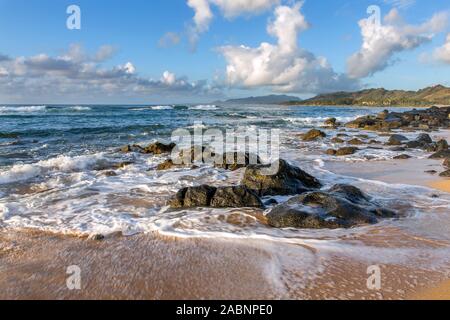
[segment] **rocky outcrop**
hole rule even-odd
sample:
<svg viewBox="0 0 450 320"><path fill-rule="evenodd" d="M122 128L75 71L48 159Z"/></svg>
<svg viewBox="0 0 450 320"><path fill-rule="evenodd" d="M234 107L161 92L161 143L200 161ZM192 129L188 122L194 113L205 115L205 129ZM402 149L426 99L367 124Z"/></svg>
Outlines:
<svg viewBox="0 0 450 320"><path fill-rule="evenodd" d="M173 209L190 208L202 207L225 208L253 207L262 208L263 205L260 199L255 193L244 186L219 187L219 188L204 185L202 186L184 188L178 191L174 197L168 201L168 205Z"/></svg>
<svg viewBox="0 0 450 320"><path fill-rule="evenodd" d="M169 144L165 144L160 142L156 142L156 143L151 144L145 148L144 149L144 153L151 154L159 155L172 152L172 151L176 146L177 145L173 143Z"/></svg>
<svg viewBox="0 0 450 320"><path fill-rule="evenodd" d="M326 192L310 192L295 197L284 203L273 208L267 215L268 224L277 228L309 228L313 229L328 228L348 228L363 225L377 223L379 218L391 218L396 216L395 212L380 207L376 204L370 202L369 198L360 190L352 186L339 185L334 187Z"/></svg>
<svg viewBox="0 0 450 320"><path fill-rule="evenodd" d="M426 130L442 128L448 128L450 124L450 107L443 107L441 108L435 107L423 110L416 110L416 109L402 113L385 111L375 116L367 116L359 118L346 124L346 127L351 128L378 131L388 131L394 129L401 129L410 128Z"/></svg>
<svg viewBox="0 0 450 320"><path fill-rule="evenodd" d="M324 138L326 137L326 134L322 131L316 129L312 129L303 135L302 138L303 141L312 141Z"/></svg>
<svg viewBox="0 0 450 320"><path fill-rule="evenodd" d="M250 166L246 169L242 183L244 185L257 194L261 196L278 195L291 195L300 194L321 187L321 183L315 178L297 167L291 165L286 161L281 159L278 163L278 171L272 175L267 175L267 170L272 166L268 165L254 165Z"/></svg>
<svg viewBox="0 0 450 320"><path fill-rule="evenodd" d="M325 126L327 126L335 128L341 124L339 123L338 123L336 118L331 118L327 119L324 123Z"/></svg>

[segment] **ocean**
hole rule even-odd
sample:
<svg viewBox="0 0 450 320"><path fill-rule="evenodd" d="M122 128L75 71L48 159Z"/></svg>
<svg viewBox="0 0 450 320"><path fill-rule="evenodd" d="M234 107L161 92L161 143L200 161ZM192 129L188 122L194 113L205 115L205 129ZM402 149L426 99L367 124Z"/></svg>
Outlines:
<svg viewBox="0 0 450 320"><path fill-rule="evenodd" d="M6 229L32 229L74 235L131 235L153 233L183 238L256 239L266 243L285 243L311 246L324 252L333 250L350 252L359 257L377 254L377 259L387 263L425 254L437 265L449 261L449 247L430 248L413 241L403 245L405 235L431 241L450 242L450 196L422 186L390 183L332 172L326 164L339 165L365 163L381 166L397 155L405 153L382 148L364 148L355 155L337 158L324 154L334 144L329 140L344 129L324 129L328 135L326 139L306 144L298 136L310 129L320 127L327 118L334 117L340 122L347 122L363 115L379 113L384 108L346 107L292 107L273 105L167 105L158 106L60 105L14 106L0 106L0 227ZM309 230L273 229L263 223L261 217L265 213L258 209L213 209L209 208L169 211L165 202L182 187L204 184L219 186L239 183L243 171L230 172L204 164L197 168L177 168L166 171L157 171L156 166L165 160L164 156L120 152L120 147L131 144L147 145L156 141L169 142L172 132L177 129L191 129L200 124L202 128L233 129L251 128L266 129L279 129L281 133L281 156L321 180L326 188L339 182L357 186L384 206L399 212L403 218L383 221L376 225L344 230ZM362 132L348 129L344 132L350 136L367 135L363 138L379 140L380 147L389 138L372 132ZM389 246L383 250L364 243L374 234L385 238ZM428 155L416 149L405 152L415 159L425 159ZM414 138L418 132L406 132L407 137ZM289 197L277 197L278 202L285 201ZM124 162L130 164L122 167L114 166ZM398 112L412 108L396 108Z"/></svg>

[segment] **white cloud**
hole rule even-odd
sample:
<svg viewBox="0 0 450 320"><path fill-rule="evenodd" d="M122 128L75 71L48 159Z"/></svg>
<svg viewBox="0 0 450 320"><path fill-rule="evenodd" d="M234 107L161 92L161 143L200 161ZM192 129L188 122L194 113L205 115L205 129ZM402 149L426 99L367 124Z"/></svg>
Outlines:
<svg viewBox="0 0 450 320"><path fill-rule="evenodd" d="M208 31L209 25L213 18L213 16L208 0L188 0L187 2L188 6L192 8L195 12L194 19L194 24L191 28L189 32L190 41L193 45L198 41L199 34Z"/></svg>
<svg viewBox="0 0 450 320"><path fill-rule="evenodd" d="M232 18L244 14L251 14L251 15L260 13L271 8L275 5L280 3L281 0L187 0L187 5L193 9L195 14L193 20L193 24L190 28L189 33L190 43L195 46L198 40L200 34L206 32L209 28L210 24L214 17L211 9L211 5L217 6L223 15L228 18Z"/></svg>
<svg viewBox="0 0 450 320"><path fill-rule="evenodd" d="M443 46L436 49L433 55L434 59L440 62L450 64L450 33L447 35L446 42Z"/></svg>
<svg viewBox="0 0 450 320"><path fill-rule="evenodd" d="M384 2L393 6L401 8L407 8L413 6L416 2L416 0L384 0Z"/></svg>
<svg viewBox="0 0 450 320"><path fill-rule="evenodd" d="M262 12L271 8L275 5L280 3L280 0L210 0L210 2L214 4L220 8L225 17L232 18L244 14L256 14Z"/></svg>
<svg viewBox="0 0 450 320"><path fill-rule="evenodd" d="M378 71L384 70L391 62L391 60L395 53L414 49L432 40L436 33L442 31L446 25L448 18L447 13L443 12L437 13L429 20L419 25L409 25L404 22L397 9L392 9L384 19L384 23L378 24L371 18L364 19L359 22L363 39L362 48L348 59L347 66L349 76L353 78L363 78L372 75Z"/></svg>
<svg viewBox="0 0 450 320"><path fill-rule="evenodd" d="M292 6L278 6L275 10L275 18L268 26L267 32L278 40L277 44L262 43L256 49L245 46L226 46L219 49L224 56L227 62L226 74L228 83L233 86L238 86L247 88L258 87L270 87L273 91L303 93L314 93L348 89L354 89L358 85L357 81L350 80L344 75L336 73L324 57L317 57L313 54L298 47L297 38L300 32L306 30L309 26L304 16L300 11L302 3L297 3Z"/></svg>
<svg viewBox="0 0 450 320"><path fill-rule="evenodd" d="M149 79L138 75L135 65L130 62L110 68L105 68L100 61L110 56L110 50L100 48L95 55L86 55L80 46L74 45L62 55L53 57L46 54L41 54L29 57L22 57L10 58L6 56L0 55L0 95L7 96L17 96L27 99L38 97L50 97L72 95L76 97L89 96L101 98L105 96L127 96L131 94L136 94L143 96L153 94L173 96L179 94L183 96L217 94L218 88L212 87L205 81L190 81L186 78L179 78L173 73L166 71L160 80Z"/></svg>

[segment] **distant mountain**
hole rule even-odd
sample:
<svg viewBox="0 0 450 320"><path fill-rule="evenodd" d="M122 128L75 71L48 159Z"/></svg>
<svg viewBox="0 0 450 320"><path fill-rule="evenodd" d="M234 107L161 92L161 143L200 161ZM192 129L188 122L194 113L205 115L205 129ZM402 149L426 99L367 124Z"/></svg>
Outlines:
<svg viewBox="0 0 450 320"><path fill-rule="evenodd" d="M268 96L250 97L238 99L231 99L224 102L224 103L237 104L279 104L288 103L299 102L302 100L299 98L294 96L280 95L266 95Z"/></svg>
<svg viewBox="0 0 450 320"><path fill-rule="evenodd" d="M450 88L440 85L435 86L416 91L392 90L387 90L382 88L378 89L369 89L356 92L339 92L319 95L313 98L297 102L290 102L285 104L292 105L309 105L313 106L334 105L346 105L369 106L420 106L443 105L450 105Z"/></svg>

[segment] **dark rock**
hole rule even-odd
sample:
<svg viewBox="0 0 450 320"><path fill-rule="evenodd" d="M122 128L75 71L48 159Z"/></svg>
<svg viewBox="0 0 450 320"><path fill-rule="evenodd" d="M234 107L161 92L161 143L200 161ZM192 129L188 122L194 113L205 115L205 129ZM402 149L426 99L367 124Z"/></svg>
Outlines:
<svg viewBox="0 0 450 320"><path fill-rule="evenodd" d="M341 196L352 202L356 203L360 203L369 201L369 197L366 194L356 187L350 185L342 184L338 184L331 187L328 191L328 192Z"/></svg>
<svg viewBox="0 0 450 320"><path fill-rule="evenodd" d="M349 140L347 143L351 145L363 145L364 143L364 142L356 138Z"/></svg>
<svg viewBox="0 0 450 320"><path fill-rule="evenodd" d="M444 166L450 168L450 157L448 157L444 160L443 165Z"/></svg>
<svg viewBox="0 0 450 320"><path fill-rule="evenodd" d="M208 207L217 189L217 188L205 185L200 186L184 188L178 191L174 197L168 201L168 205L172 208L183 208L204 207Z"/></svg>
<svg viewBox="0 0 450 320"><path fill-rule="evenodd" d="M415 140L416 141L410 141L405 144L407 148L416 149L423 149L428 146L427 145L427 144L423 142Z"/></svg>
<svg viewBox="0 0 450 320"><path fill-rule="evenodd" d="M387 145L395 146L400 145L401 145L409 139L402 135L394 134L396 135L392 135L387 143Z"/></svg>
<svg viewBox="0 0 450 320"><path fill-rule="evenodd" d="M450 170L448 170L443 172L438 176L443 177L450 177Z"/></svg>
<svg viewBox="0 0 450 320"><path fill-rule="evenodd" d="M145 149L138 145L134 144L135 145L129 145L122 147L120 151L123 153L130 153L134 152L139 153L137 152L144 153Z"/></svg>
<svg viewBox="0 0 450 320"><path fill-rule="evenodd" d="M337 125L337 119L335 118L330 118L328 119L324 122L325 127L326 126L336 127Z"/></svg>
<svg viewBox="0 0 450 320"><path fill-rule="evenodd" d="M381 144L381 142L377 140L375 140L373 139L369 141L369 144Z"/></svg>
<svg viewBox="0 0 450 320"><path fill-rule="evenodd" d="M359 149L355 147L345 147L338 149L336 152L336 156L342 156L355 154Z"/></svg>
<svg viewBox="0 0 450 320"><path fill-rule="evenodd" d="M404 154L394 157L394 160L403 160L410 159L411 157L411 156Z"/></svg>
<svg viewBox="0 0 450 320"><path fill-rule="evenodd" d="M113 177L117 176L117 173L113 171L105 171L103 174L107 177Z"/></svg>
<svg viewBox="0 0 450 320"><path fill-rule="evenodd" d="M422 134L421 134L417 137L415 141L416 141L420 143L427 144L429 144L433 142L431 137L429 137L431 136L425 133L424 133Z"/></svg>
<svg viewBox="0 0 450 320"><path fill-rule="evenodd" d="M125 161L123 162L114 164L113 168L118 169L123 169L127 167L128 166L133 164L133 162L129 161Z"/></svg>
<svg viewBox="0 0 450 320"><path fill-rule="evenodd" d="M170 153L176 146L177 145L173 143L169 144L165 144L158 142L156 142L146 147L144 150L145 153L158 155L166 153Z"/></svg>
<svg viewBox="0 0 450 320"><path fill-rule="evenodd" d="M432 175L438 174L436 173L439 173L435 170L429 170L424 172Z"/></svg>
<svg viewBox="0 0 450 320"><path fill-rule="evenodd" d="M238 152L225 153L221 158L223 163L215 163L215 167L223 168L227 170L234 171L239 169L248 167L250 165L255 165L262 164L262 162L258 155L254 154Z"/></svg>
<svg viewBox="0 0 450 320"><path fill-rule="evenodd" d="M435 153L428 158L432 159L445 159L450 157L450 150L444 150Z"/></svg>
<svg viewBox="0 0 450 320"><path fill-rule="evenodd" d="M378 222L377 217L391 217L396 214L391 211L373 206L366 207L358 204L338 195L321 192L310 192L291 199L285 203L277 206L272 209L267 216L269 225L278 228L309 228L313 229L328 228L348 228L360 225L373 224Z"/></svg>
<svg viewBox="0 0 450 320"><path fill-rule="evenodd" d="M330 155L335 156L337 152L336 150L332 149L328 149L326 152L327 155Z"/></svg>
<svg viewBox="0 0 450 320"><path fill-rule="evenodd" d="M341 144L345 142L343 139L336 137L332 139L331 138L331 142L337 144Z"/></svg>
<svg viewBox="0 0 450 320"><path fill-rule="evenodd" d="M213 197L211 201L211 207L220 208L230 208L251 207L262 208L263 205L260 199L255 193L244 186L235 186L231 187L224 187L218 188Z"/></svg>
<svg viewBox="0 0 450 320"><path fill-rule="evenodd" d="M276 195L290 195L299 194L317 188L321 188L321 183L315 178L297 167L291 165L286 161L281 159L279 162L278 171L273 175L267 175L267 171L272 166L268 165L254 165L247 167L242 183L244 185L257 194L261 196Z"/></svg>
<svg viewBox="0 0 450 320"><path fill-rule="evenodd" d="M433 143L427 147L427 151L430 152L437 152L447 150L449 149L449 146L446 140L442 139L435 143Z"/></svg>
<svg viewBox="0 0 450 320"><path fill-rule="evenodd" d="M302 136L303 141L312 141L326 137L326 135L325 133L321 131L316 129L313 129L309 131Z"/></svg>
<svg viewBox="0 0 450 320"><path fill-rule="evenodd" d="M397 152L402 152L406 150L406 148L402 147L393 147L389 149L390 151Z"/></svg>
<svg viewBox="0 0 450 320"><path fill-rule="evenodd" d="M175 166L172 160L170 159L167 160L157 166L157 170L160 171L168 170L174 167Z"/></svg>
<svg viewBox="0 0 450 320"><path fill-rule="evenodd" d="M272 199L269 199L266 201L264 203L265 206L271 206L279 204L277 203L279 202L275 199L271 198Z"/></svg>
<svg viewBox="0 0 450 320"><path fill-rule="evenodd" d="M239 186L223 187L217 188L205 185L202 186L183 188L171 199L167 202L172 209L203 207L226 208L249 207L263 208L263 205L259 197L253 192L244 186Z"/></svg>

